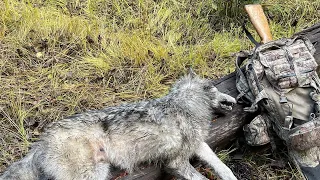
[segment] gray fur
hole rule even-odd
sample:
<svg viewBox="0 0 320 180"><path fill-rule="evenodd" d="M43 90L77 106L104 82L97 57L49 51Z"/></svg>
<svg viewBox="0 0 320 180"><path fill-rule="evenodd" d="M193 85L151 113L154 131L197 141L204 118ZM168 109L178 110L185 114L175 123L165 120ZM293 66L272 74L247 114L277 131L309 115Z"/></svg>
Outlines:
<svg viewBox="0 0 320 180"><path fill-rule="evenodd" d="M139 163L149 161L164 163L168 169L181 178L194 180L207 179L194 169L189 162L190 158L195 155L208 163L223 180L235 180L236 178L228 167L221 162L205 142L210 128L210 123L216 110L231 110L231 104L236 102L234 98L218 91L210 80L201 79L193 74L189 74L178 81L167 95L162 98L117 106L75 115L49 125L41 136L39 141L33 144L32 148L28 155L18 162L12 164L3 174L0 178L2 180L14 179L21 180L41 179L70 180L74 179L81 180L90 179L103 180L109 178L109 166L114 165L130 171Z"/></svg>

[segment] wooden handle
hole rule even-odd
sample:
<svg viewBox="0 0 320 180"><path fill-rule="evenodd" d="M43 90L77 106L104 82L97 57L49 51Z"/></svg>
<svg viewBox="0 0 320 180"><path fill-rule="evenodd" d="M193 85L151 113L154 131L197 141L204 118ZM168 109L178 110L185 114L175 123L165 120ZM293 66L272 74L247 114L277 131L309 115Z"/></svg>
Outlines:
<svg viewBox="0 0 320 180"><path fill-rule="evenodd" d="M251 22L258 33L261 39L262 43L266 43L270 41L272 41L272 37L267 19L260 4L253 4L249 5L245 5L245 9L249 16Z"/></svg>

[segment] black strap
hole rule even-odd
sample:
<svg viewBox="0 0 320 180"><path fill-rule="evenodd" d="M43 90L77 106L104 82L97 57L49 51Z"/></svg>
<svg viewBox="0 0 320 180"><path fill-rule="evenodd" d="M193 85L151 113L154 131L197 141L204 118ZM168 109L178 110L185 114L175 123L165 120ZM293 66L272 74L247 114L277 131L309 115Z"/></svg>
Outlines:
<svg viewBox="0 0 320 180"><path fill-rule="evenodd" d="M267 126L267 130L270 141L271 148L272 152L276 152L274 151L278 148L277 147L275 140L275 133L272 126L273 126L272 123L272 122L269 117L269 115L268 117L265 113L264 116L262 113L262 117L263 116L265 117L263 118Z"/></svg>
<svg viewBox="0 0 320 180"><path fill-rule="evenodd" d="M298 118L293 118L293 123L296 125L301 125L307 122L306 120L296 119Z"/></svg>
<svg viewBox="0 0 320 180"><path fill-rule="evenodd" d="M245 24L243 24L242 27L246 35L253 44L255 44L256 47L260 46L261 44L255 40L251 33L249 32L245 26Z"/></svg>
<svg viewBox="0 0 320 180"><path fill-rule="evenodd" d="M249 57L249 53L245 51L241 51L237 54L236 61L236 67L237 71L240 71L242 63Z"/></svg>

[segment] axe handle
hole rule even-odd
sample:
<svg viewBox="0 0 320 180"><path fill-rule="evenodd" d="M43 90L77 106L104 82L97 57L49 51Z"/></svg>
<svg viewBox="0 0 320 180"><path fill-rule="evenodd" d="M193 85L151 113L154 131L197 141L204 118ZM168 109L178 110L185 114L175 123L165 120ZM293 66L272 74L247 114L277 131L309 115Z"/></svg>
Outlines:
<svg viewBox="0 0 320 180"><path fill-rule="evenodd" d="M265 15L261 5L259 4L252 4L250 5L245 5L245 9L247 13L249 16L251 22L259 35L261 39L262 43L266 43L270 41L272 41L272 37L267 19Z"/></svg>

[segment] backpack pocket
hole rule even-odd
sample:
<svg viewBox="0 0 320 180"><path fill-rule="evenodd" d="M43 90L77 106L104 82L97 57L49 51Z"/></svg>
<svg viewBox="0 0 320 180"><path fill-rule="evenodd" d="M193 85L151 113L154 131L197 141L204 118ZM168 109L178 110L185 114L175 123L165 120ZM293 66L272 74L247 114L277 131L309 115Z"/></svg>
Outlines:
<svg viewBox="0 0 320 180"><path fill-rule="evenodd" d="M272 85L278 89L284 90L288 92L293 88L298 87L303 87L310 83L312 77L317 67L317 63L305 43L302 39L297 38L293 40L286 40L284 46L279 46L280 43L272 42L277 45L271 46L269 43L265 48L261 46L259 54L258 52L260 62L265 68L265 73L268 79ZM278 41L284 41L283 39Z"/></svg>
<svg viewBox="0 0 320 180"><path fill-rule="evenodd" d="M253 146L257 146L264 145L270 142L270 139L268 133L268 127L264 118L267 118L260 115L258 115L248 124L243 126L243 129L246 141L249 145Z"/></svg>
<svg viewBox="0 0 320 180"><path fill-rule="evenodd" d="M318 146L320 146L320 121L318 120L312 120L294 128L289 131L289 134L287 142L290 148L298 151L302 151Z"/></svg>
<svg viewBox="0 0 320 180"><path fill-rule="evenodd" d="M267 51L259 53L259 59L261 63L265 68L265 73L268 80L273 86L281 89L285 89L293 87L297 85L297 81L295 75L293 64L288 63L288 57L285 50L284 50L279 47L272 47L272 50Z"/></svg>
<svg viewBox="0 0 320 180"><path fill-rule="evenodd" d="M316 73L317 66L318 66L315 60L311 54L309 53L307 54L306 52L306 55L302 57L297 58L295 62L294 60L295 70L295 72L299 86L302 87L309 85L312 80L310 77L313 77Z"/></svg>

